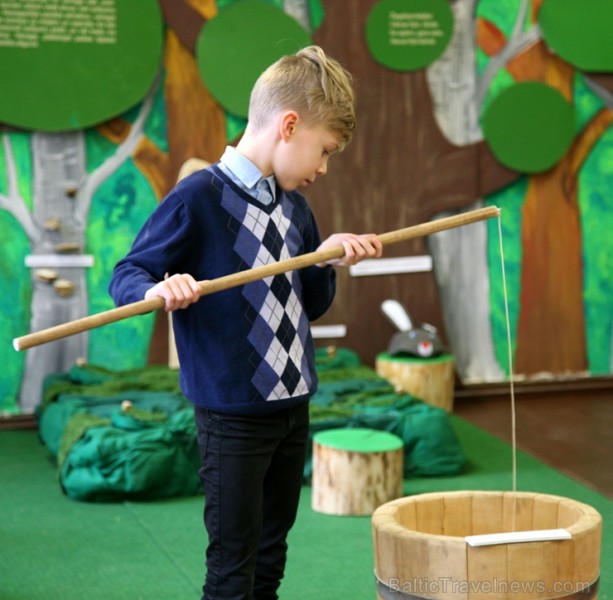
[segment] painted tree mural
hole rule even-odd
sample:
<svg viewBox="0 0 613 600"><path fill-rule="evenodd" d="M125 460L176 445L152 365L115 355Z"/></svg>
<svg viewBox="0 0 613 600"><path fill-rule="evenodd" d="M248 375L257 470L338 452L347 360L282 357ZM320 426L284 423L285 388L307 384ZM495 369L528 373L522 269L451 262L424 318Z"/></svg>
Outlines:
<svg viewBox="0 0 613 600"><path fill-rule="evenodd" d="M609 338L611 316L602 312L612 305L605 285L611 271L600 270L599 283L588 284L583 273L584 264L593 265L594 246L580 234L577 200L584 163L610 133L606 84L611 80L601 75L596 83L548 47L537 21L542 2L458 0L450 3L454 14L454 33L445 55L422 71L398 73L377 68L365 53L358 32L374 3L357 3L350 45L333 41L334 29L325 25L315 36L350 65L358 81L361 104L366 113L366 134L363 119L355 141L361 155L359 163L343 157L347 179L355 177L353 188L360 191L353 217L338 213L337 228L349 228L361 217L376 231L386 230L384 214L390 217L390 225L417 221L451 211L472 209L484 202L504 206L503 228L506 247L516 371L525 376L578 376L601 369L610 359L610 344L589 344L601 330ZM506 328L500 278L497 223L490 222L432 236L430 244L444 317L437 318L430 280L418 275L405 285L382 282L380 289L423 311L436 325L443 321L463 380L470 382L503 380L506 369ZM530 81L557 92L576 114L574 139L559 161L543 172L522 174L522 169L502 162L484 137L481 120L503 90ZM587 285L598 286L601 319L599 324L586 307ZM342 310L359 311L359 282L348 282L351 300ZM348 180L338 186L330 179L323 184L330 190L328 198L352 187ZM366 321L359 337L383 345ZM539 138L530 131L519 151L528 154ZM581 10L604 15L605 5L589 3ZM518 107L515 121L509 121L508 129L519 128L522 118ZM326 5L331 24L342 17ZM385 206L385 212L373 216L371 206ZM370 126L378 105L382 119ZM414 252L424 251L417 242ZM445 142L435 142L444 133ZM610 218L609 208L601 214Z"/></svg>
<svg viewBox="0 0 613 600"><path fill-rule="evenodd" d="M26 258L31 269L31 308L30 329L36 330L79 317L88 311L87 270L92 264L92 255L86 254L86 230L93 197L104 181L118 170L138 145L152 106L162 38L159 10L153 2L139 8L133 1L122 4L104 3L70 7L64 3L54 4L35 2L25 8L4 1L0 6L5 37L2 49L3 73L17 85L7 87L0 104L3 120L15 127L34 129L33 133L2 133L6 192L0 196L0 206L17 220L27 237L30 252ZM29 352L25 360L20 396L20 408L30 411L39 403L43 382L48 374L68 369L78 357L88 357L88 335L82 334ZM85 127L115 112L124 111L146 97L123 143L95 169L89 171ZM14 151L25 147L11 140L17 138L28 139L29 168L23 173ZM128 57L106 77L92 77L91 72L106 69L123 55ZM135 44L136 32L142 32L140 52ZM77 110L70 98L83 98ZM19 186L28 187L29 204ZM39 73L32 78L24 77L24 73ZM49 26L42 30L39 23L45 23Z"/></svg>
<svg viewBox="0 0 613 600"><path fill-rule="evenodd" d="M241 2L205 0L166 1L148 0L94 0L75 16L68 16L70 3L60 1L52 8L76 27L77 20L95 19L92 15L112 11L130 40L120 39L115 54L75 57L73 30L66 29L66 47L53 47L55 65L66 58L64 77L88 75L80 84L103 98L83 102L83 87L68 101L57 84L48 90L63 108L46 120L34 120L28 109L22 114L14 98L0 105L0 113L8 124L1 127L0 175L0 222L8 247L0 260L1 271L7 275L20 300L4 298L5 310L0 316L3 346L9 348L11 338L113 307L106 288L114 263L124 255L146 217L174 184L185 161L195 157L212 163L219 158L227 142L238 137L245 125L245 117L229 114L211 94L202 81L195 48L204 25L218 15L218 10ZM42 382L49 373L67 370L78 358L120 369L142 367L147 361L162 362L167 359L167 318L163 312L109 326L29 350L25 356L8 355L8 368L0 377L0 412L32 411L40 401ZM136 107L101 123L102 117L114 115L105 92L116 84L90 75L103 70L89 61L133 66L146 51L148 63L156 63L156 80L136 98L118 100ZM283 1L266 2L278 25L280 14L291 23L302 22L307 43L306 26L320 14L318 2L287 1L287 11L296 21L286 16ZM41 51L27 58L27 72L42 73L41 62L50 61L41 37ZM146 47L146 36L162 28L163 20L166 26L158 52ZM17 15L0 0L0 17L9 25ZM34 3L39 17L52 18L51 8L41 0ZM22 46L16 36L12 53L23 61ZM33 93L37 79L27 81L20 93ZM37 119L47 106L43 93L38 101ZM259 57L257 51L239 62L249 64ZM27 255L32 266L31 275L23 265ZM279 46L272 34L268 45ZM121 79L125 74L114 68L115 76ZM139 51L125 45L138 44Z"/></svg>
<svg viewBox="0 0 613 600"><path fill-rule="evenodd" d="M551 374L609 371L608 360L603 361L602 356L608 354L609 342L598 341L599 351L586 351L586 338L603 329L602 313L600 323L586 323L583 310L586 279L582 274L587 255L583 251L578 198L581 169L595 144L606 135L610 119L608 92L601 86L611 80L604 77L586 79L547 48L536 20L540 3L516 2L501 6L490 2L454 3L454 11L465 16L455 24L477 42L476 56L471 59L476 102L469 97L466 103L451 102L446 108L449 119L458 113L477 116L487 99L517 82L541 81L562 93L569 102L574 102L581 131L562 159L545 172L519 179L515 186L488 200L494 204L509 197L510 205L505 201L506 243L510 248L507 265L514 283L511 289L522 289L518 300L511 296L513 332L517 329L516 347L517 371L525 375L545 371ZM492 304L500 365L505 365L506 355L504 313L500 308L502 300L499 283L494 285L494 300ZM463 304L465 310L453 309L460 330L455 333L461 353L472 356L470 345L462 342L471 337L464 324L470 322L469 305ZM459 250L462 231L448 234L449 242L437 252L441 261ZM439 65L429 68L433 96L437 96L436 85L445 86L450 80L449 73L436 75ZM468 370L484 379L495 379L495 372L484 370L486 362L480 361ZM449 305L457 306L462 289L447 297ZM497 232L488 225L492 234L491 252L496 255ZM499 281L495 260L492 266L492 276ZM524 207L523 219L513 204ZM478 123L474 119L476 136L480 136ZM465 78L460 89L470 88ZM434 240L435 253L441 240ZM518 107L515 119L521 119ZM460 124L469 119L455 119ZM443 285L453 286L447 279Z"/></svg>
<svg viewBox="0 0 613 600"><path fill-rule="evenodd" d="M497 21L484 2L477 17L477 44L484 57L481 64L499 80L493 93L499 93L519 82L532 81L542 82L560 94L572 108L577 117L574 125L574 138L562 158L545 171L528 174L521 216L521 246L522 254L517 321L515 360L517 373L525 375L547 373L580 375L595 370L586 345L591 332L604 326L610 331L611 323L609 315L604 322L586 323L586 276L583 267L590 264L592 247L582 220L582 213L591 209L580 202L580 175L588 158L603 137L609 133L613 115L610 94L601 84L611 86L612 78L599 77L598 84L567 60L573 60L572 51L565 61L548 44L539 25L539 10L555 11L555 2L518 2L512 30L504 21ZM587 36L597 37L592 27L581 28L581 19L587 11L595 19L606 20L605 5L589 2L569 23L570 14L561 14L565 21L554 23L554 32L565 30L566 42L572 35L577 48L587 43ZM528 45L512 53L505 51L517 37L531 40ZM504 65L495 65L494 56L504 56ZM600 352L609 353L611 345L607 343ZM611 273L602 272L605 280ZM604 45L599 52L606 52Z"/></svg>
<svg viewBox="0 0 613 600"><path fill-rule="evenodd" d="M524 258L521 269L519 310L517 326L516 367L518 373L527 374L542 372L565 373L581 373L589 370L584 305L584 248L579 197L579 175L588 156L609 128L613 119L608 93L593 86L590 91L594 94L588 114L581 115L574 140L562 158L546 171L529 175L523 207L521 245ZM585 75L555 54L543 39L538 23L539 10L543 3L535 0L528 12L521 3L516 30L521 30L523 12L527 13L524 29L535 34L530 45L506 61L506 69L513 82L540 81L557 90L568 103L580 111L585 109L576 105L575 96L589 93L589 74ZM493 22L484 16L479 17L478 46L489 57L498 55L508 43L507 35ZM579 35L571 30L567 34Z"/></svg>
<svg viewBox="0 0 613 600"><path fill-rule="evenodd" d="M323 235L345 230L382 232L488 204L501 206L516 371L525 376L609 373L612 369L613 252L605 224L611 215L613 137L611 68L584 63L601 52L590 38L587 54L574 57L566 44L569 20L577 25L606 8L597 0L581 2L582 16L570 20L574 0L450 0L453 28L445 54L412 70L391 70L373 58L364 27L380 0L355 0L350 4L321 0L91 0L101 16L87 32L82 25L92 15L65 16L67 37L80 36L83 52L80 58L58 39L37 51L32 33L0 46L2 76L19 80L17 113L7 113L6 93L0 103L0 230L3 241L0 271L10 293L0 294L0 340L6 367L0 375L0 411L13 412L35 408L45 374L68 368L78 357L113 368L131 368L165 359L167 315L150 315L111 325L24 355L12 352L10 341L25 332L113 307L106 289L113 265L126 251L145 218L175 182L182 164L193 156L213 163L244 129L246 99L243 95L234 113L224 106L227 83L246 85L259 74L256 32L273 32L290 16L303 27L302 44L311 38L355 74L359 126L350 148L332 160L330 174L308 190ZM455 353L459 377L466 382L501 381L506 375L506 328L501 293L497 223L490 221L416 240L389 250L386 255L432 254L435 272L381 277L375 282L340 271L337 301L322 323L346 323L349 335L340 342L356 350L367 364L385 347L393 331L377 308L386 297L401 300L415 318L438 325ZM547 169L530 171L507 160L485 126L506 92L527 82L551 89L569 106L575 120L567 148ZM234 6L237 15L253 14L236 43L225 35L211 48L209 22L221 26ZM118 34L111 12L131 25L133 47L109 55ZM127 94L113 78L116 64L131 63L139 94ZM23 110L36 101L61 125L23 121ZM0 0L0 21L11 27L14 7ZM151 39L150 58L140 56L142 39ZM79 61L102 61L97 69L78 69ZM97 100L106 100L113 108L101 115ZM72 81L64 88L56 83L64 71ZM51 4L35 0L29 4L45 12ZM38 87L22 75L36 73ZM84 97L87 112L76 112ZM424 0L403 0L407 7ZM254 18L270 15L254 27Z"/></svg>
<svg viewBox="0 0 613 600"><path fill-rule="evenodd" d="M93 195L106 178L113 174L131 154L143 135L143 127L151 109L152 98L148 98L143 104L127 138L105 162L89 174L86 168L86 145L83 131L64 133L34 133L29 137L33 163L31 175L32 189L32 209L28 209L18 189L18 170L9 134L3 134L3 141L8 188L8 193L0 196L0 205L19 222L27 236L31 252L28 256L32 269L31 330L35 331L78 318L87 313L88 301L86 268L89 263L89 256L83 253L86 247L86 228ZM27 353L20 395L20 405L25 410L33 409L39 402L43 381L49 373L68 370L78 357L88 357L88 334L84 333L54 343L34 348Z"/></svg>
<svg viewBox="0 0 613 600"><path fill-rule="evenodd" d="M3 149L0 162L4 185L0 192L0 203L7 229L11 229L13 218L22 227L19 249L5 255L7 268L17 272L22 303L4 311L7 339L21 330L38 330L113 307L105 288L113 265L127 251L139 226L176 180L181 165L190 157L199 156L212 161L221 153L226 140L225 115L202 84L193 55L170 29L165 36L164 71L160 70L143 102L127 113L89 129L76 129L71 132L36 132L16 131L6 127L2 133ZM117 327L78 335L27 351L25 363L13 360L2 384L2 407L11 410L16 392L20 391L19 409L29 411L39 404L43 380L50 373L67 370L78 359L90 360L118 368L142 366L146 359L151 333L151 315ZM23 280L24 270L13 263L22 263L29 255L32 267L30 292ZM213 1L195 3L193 10L212 16L217 10ZM25 326L23 306L31 304L31 322ZM141 26L143 13L141 4L137 22Z"/></svg>

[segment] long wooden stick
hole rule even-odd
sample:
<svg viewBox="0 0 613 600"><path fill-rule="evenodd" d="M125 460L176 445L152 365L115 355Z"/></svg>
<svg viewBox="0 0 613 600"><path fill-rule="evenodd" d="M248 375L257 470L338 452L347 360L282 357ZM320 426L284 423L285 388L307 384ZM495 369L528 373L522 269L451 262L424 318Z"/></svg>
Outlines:
<svg viewBox="0 0 613 600"><path fill-rule="evenodd" d="M136 302L26 335L13 340L14 350L21 351L134 316L145 314L164 307L165 301L160 296L150 299ZM340 245L333 248L309 253L274 263L269 264L208 281L199 282L203 296L290 271L303 268L344 256L344 247ZM500 211L496 206L484 208L377 235L384 246L419 237L499 216Z"/></svg>

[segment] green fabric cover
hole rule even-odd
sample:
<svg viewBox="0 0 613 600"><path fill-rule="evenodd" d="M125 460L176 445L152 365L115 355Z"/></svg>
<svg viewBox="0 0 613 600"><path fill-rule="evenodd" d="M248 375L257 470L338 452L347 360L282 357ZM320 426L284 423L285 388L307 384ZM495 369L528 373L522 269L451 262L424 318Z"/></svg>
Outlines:
<svg viewBox="0 0 613 600"><path fill-rule="evenodd" d="M177 371L164 367L152 367L140 370L117 372L91 365L74 366L70 372L51 375L45 380L42 405L37 415L41 440L57 459L60 482L65 493L73 499L91 501L119 501L127 498L148 499L200 494L201 490L198 474L200 464L192 406L179 391ZM371 368L361 365L357 354L347 349L339 349L333 354L322 348L316 352L317 371L320 380L318 392L311 398L310 410L311 426L304 477L307 482L312 474L312 437L322 431L341 428L367 428L394 434L404 443L405 477L431 475L453 475L462 470L465 461L462 449L445 411L431 406L407 394L399 394Z"/></svg>

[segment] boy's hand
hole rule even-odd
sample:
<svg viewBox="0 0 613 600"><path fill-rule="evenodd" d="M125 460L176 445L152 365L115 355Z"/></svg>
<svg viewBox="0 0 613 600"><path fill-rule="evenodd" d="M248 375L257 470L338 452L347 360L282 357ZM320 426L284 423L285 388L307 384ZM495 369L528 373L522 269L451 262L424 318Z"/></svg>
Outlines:
<svg viewBox="0 0 613 600"><path fill-rule="evenodd" d="M197 281L190 274L176 274L171 277L167 277L163 280L145 292L145 299L149 299L157 296L162 297L165 301L165 310L168 312L186 308L191 304L198 301L201 295L201 289Z"/></svg>
<svg viewBox="0 0 613 600"><path fill-rule="evenodd" d="M368 234L358 235L347 233L334 234L321 243L317 250L324 250L341 245L345 248L345 255L340 258L331 260L318 266L322 266L326 264L342 266L350 266L357 263L366 258L377 258L382 256L382 244L378 237L374 234Z"/></svg>

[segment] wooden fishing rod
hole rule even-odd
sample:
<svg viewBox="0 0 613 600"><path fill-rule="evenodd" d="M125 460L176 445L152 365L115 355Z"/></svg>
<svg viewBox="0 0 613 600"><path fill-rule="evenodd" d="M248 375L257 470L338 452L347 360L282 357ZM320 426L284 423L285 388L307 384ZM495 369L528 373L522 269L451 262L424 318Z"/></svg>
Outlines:
<svg viewBox="0 0 613 600"><path fill-rule="evenodd" d="M72 321L13 339L13 345L16 351L21 351L131 317L145 314L164 307L165 301L161 296L125 305L114 309ZM329 249L317 251L221 277L213 280L198 282L202 290L202 295L207 295L276 275L343 257L345 253L343 246L339 245ZM383 246L400 242L499 216L501 211L496 207L488 207L377 235Z"/></svg>

